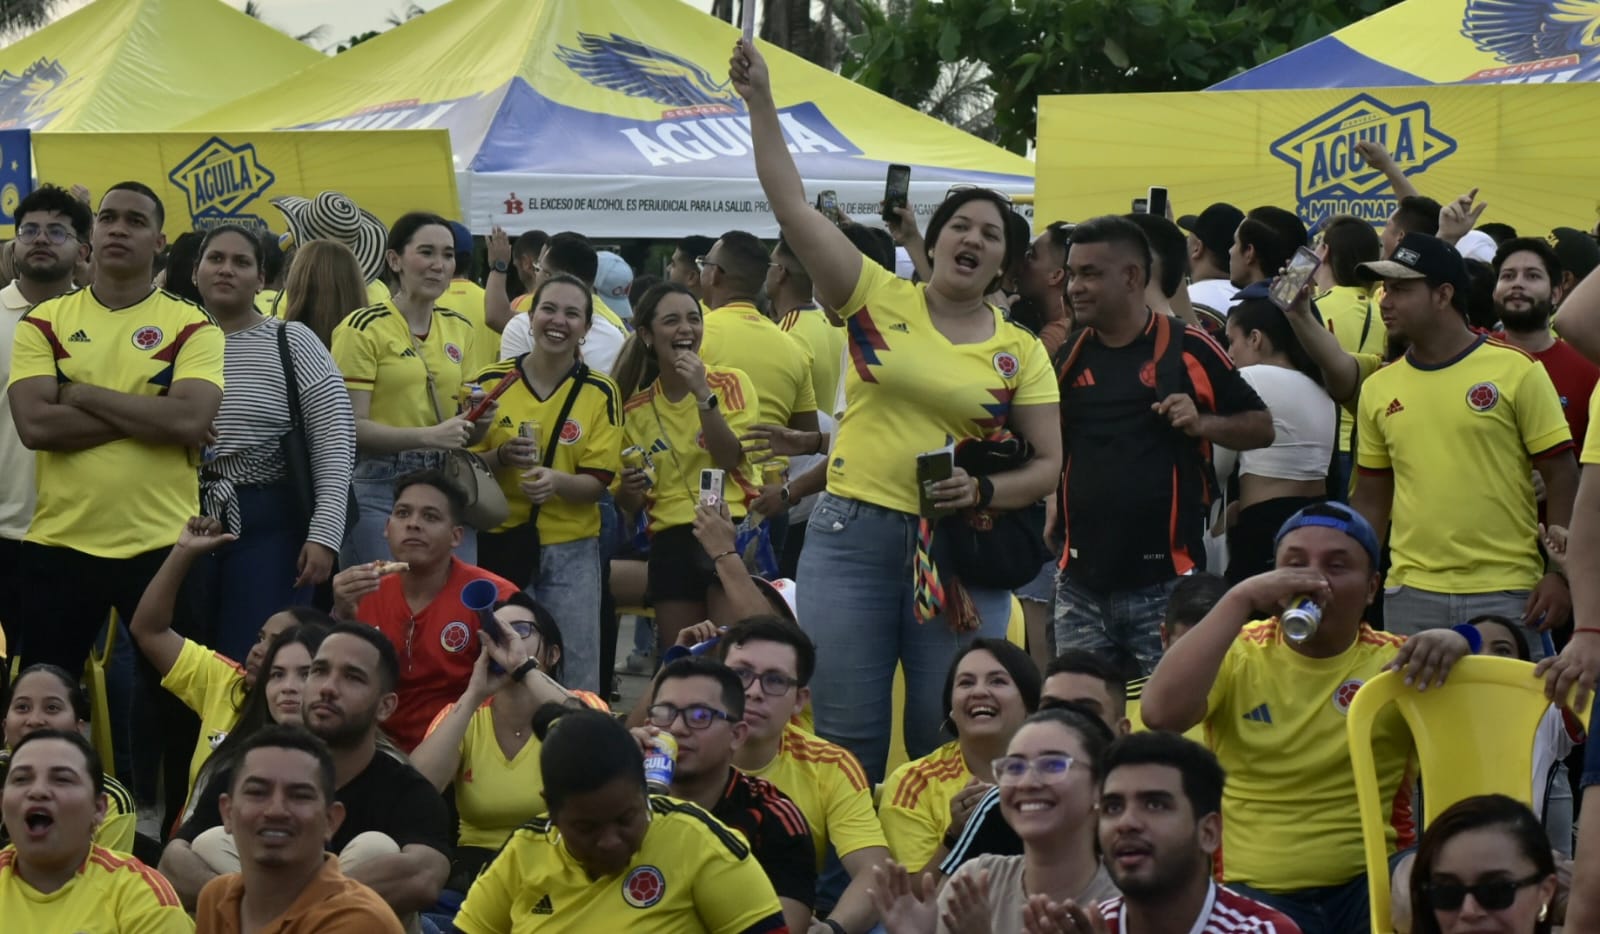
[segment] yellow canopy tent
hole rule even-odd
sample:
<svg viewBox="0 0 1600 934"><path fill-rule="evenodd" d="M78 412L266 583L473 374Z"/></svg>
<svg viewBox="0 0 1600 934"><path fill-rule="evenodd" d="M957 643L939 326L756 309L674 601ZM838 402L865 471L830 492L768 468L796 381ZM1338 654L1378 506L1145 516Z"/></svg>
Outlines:
<svg viewBox="0 0 1600 934"><path fill-rule="evenodd" d="M171 128L194 116L266 86L326 59L323 55L218 0L99 0L0 50L0 127L56 131L149 131Z"/></svg>
<svg viewBox="0 0 1600 934"><path fill-rule="evenodd" d="M768 236L776 232L754 173L743 104L726 80L726 65L738 30L684 4L659 0L456 0L275 86L188 121L186 129L209 133L246 129L449 129L466 221L478 233L497 223L511 228L579 229L596 236L663 237L740 227ZM1021 193L1032 190L1032 163L872 92L786 52L764 45L786 134L811 192L834 188L845 211L867 220L876 215L888 163L911 164L913 207L928 213L951 184L976 183Z"/></svg>

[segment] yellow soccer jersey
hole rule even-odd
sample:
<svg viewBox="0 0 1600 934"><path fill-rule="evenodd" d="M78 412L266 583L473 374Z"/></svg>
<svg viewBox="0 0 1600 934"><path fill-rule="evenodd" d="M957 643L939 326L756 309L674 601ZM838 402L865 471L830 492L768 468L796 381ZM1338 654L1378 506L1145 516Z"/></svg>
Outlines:
<svg viewBox="0 0 1600 934"><path fill-rule="evenodd" d="M1129 720L1131 732L1144 732L1150 730L1142 719L1141 709L1142 705L1142 691L1150 676L1144 676L1128 682L1126 690L1126 702L1125 715ZM1210 744L1203 724L1198 724L1182 734L1185 738L1204 746Z"/></svg>
<svg viewBox="0 0 1600 934"><path fill-rule="evenodd" d="M264 289L255 296L254 305L258 312L269 317L281 318L282 313L287 304L281 300L281 290Z"/></svg>
<svg viewBox="0 0 1600 934"><path fill-rule="evenodd" d="M903 281L874 263L866 262L854 292L838 313L845 318L851 367L843 374L848 400L830 456L827 486L830 493L910 514L919 512L916 455L944 447L950 440L986 436L1005 425L1012 406L1058 403L1059 389L1043 345L1028 330L1009 322L993 307L994 334L987 342L953 345L932 325L922 285Z"/></svg>
<svg viewBox="0 0 1600 934"><path fill-rule="evenodd" d="M934 857L950 821L950 802L972 777L963 758L958 742L951 741L928 755L900 766L885 781L880 799L879 818L893 858L910 870L919 871Z"/></svg>
<svg viewBox="0 0 1600 934"><path fill-rule="evenodd" d="M692 393L686 393L676 404L665 397L659 380L627 401L624 416L624 447L638 446L650 453L655 469L655 483L650 492L649 531L653 533L672 527L691 525L698 498L700 470L716 467L705 447L698 405ZM738 369L707 366L707 381L717 399L720 413L735 435L742 435L756 423L760 400L750 378ZM758 476L746 458L737 469L725 475L724 493L733 518L737 520L746 515L746 502L758 492L752 484Z"/></svg>
<svg viewBox="0 0 1600 934"><path fill-rule="evenodd" d="M812 362L808 346L787 334L748 302L733 302L706 314L700 355L708 366L739 369L748 374L759 396L759 422L767 424L786 425L794 413L818 409L811 373Z"/></svg>
<svg viewBox="0 0 1600 934"><path fill-rule="evenodd" d="M830 324L825 313L817 308L793 310L781 320L780 328L807 346L812 355L812 377L814 394L819 410L832 407L836 398L844 347L845 329Z"/></svg>
<svg viewBox="0 0 1600 934"><path fill-rule="evenodd" d="M1376 299L1360 287L1337 286L1315 297L1315 302L1326 326L1346 352L1381 356L1386 348L1387 332L1380 315ZM1338 451L1351 452L1351 432L1354 425L1354 414L1348 410L1340 409Z"/></svg>
<svg viewBox="0 0 1600 934"><path fill-rule="evenodd" d="M497 849L532 815L544 814L546 807L542 792L542 775L539 764L540 741L534 736L510 759L506 758L494 734L491 701L480 707L471 718L461 746L461 758L453 785L457 810L460 818L459 843L463 846ZM456 705L452 704L442 709L428 730L430 734Z"/></svg>
<svg viewBox="0 0 1600 934"><path fill-rule="evenodd" d="M1590 431L1585 440L1585 444L1581 453L1580 460L1582 464L1600 464L1600 431ZM1600 425L1600 392L1591 394L1589 420L1589 425Z"/></svg>
<svg viewBox="0 0 1600 934"><path fill-rule="evenodd" d="M189 767L188 782L191 795L202 766L236 723L245 693L243 669L229 658L192 640L185 639L176 662L160 683L201 718L200 734Z"/></svg>
<svg viewBox="0 0 1600 934"><path fill-rule="evenodd" d="M778 754L767 766L758 770L741 770L771 782L800 808L810 828L817 855L817 869L821 872L828 843L832 843L838 855L843 856L873 846L888 846L882 827L874 810L871 785L858 761L848 750L810 734L791 724L785 727Z"/></svg>
<svg viewBox="0 0 1600 934"><path fill-rule="evenodd" d="M1541 363L1523 351L1480 336L1464 354L1446 365L1423 368L1406 356L1376 373L1363 385L1358 408L1358 468L1395 475L1389 584L1454 595L1533 588L1545 571L1537 543L1537 509L1531 482L1532 460L1571 448L1571 433L1550 378Z"/></svg>
<svg viewBox="0 0 1600 934"><path fill-rule="evenodd" d="M88 384L138 396L162 396L177 382L199 380L223 387L224 334L201 308L159 289L129 307L113 310L102 304L87 287L34 306L16 326L10 382L37 377ZM104 558L125 558L174 544L178 530L199 507L197 452L180 446L125 438L79 451L37 451L37 503L26 541L74 549Z"/></svg>
<svg viewBox="0 0 1600 934"><path fill-rule="evenodd" d="M5 930L21 932L92 932L96 934L190 934L196 929L168 881L156 871L130 856L120 856L95 845L81 870L63 887L47 895L38 891L16 875L16 850L9 847L0 852L0 915Z"/></svg>
<svg viewBox="0 0 1600 934"><path fill-rule="evenodd" d="M1292 649L1282 640L1276 619L1247 624L1228 651L1208 697L1204 724L1208 741L1228 775L1223 797L1223 879L1275 892L1344 884L1365 871L1358 806L1346 735L1346 714L1357 689L1393 659L1404 638L1362 627L1354 645L1333 658L1311 658ZM1414 744L1402 720L1391 706L1374 729L1374 755L1387 812L1394 816L1388 831L1390 850L1412 845L1410 761ZM1314 845L1287 845L1287 841L1315 841Z"/></svg>
<svg viewBox="0 0 1600 934"><path fill-rule="evenodd" d="M561 429L551 468L565 473L591 475L610 489L621 471L622 411L620 391L609 377L585 367L579 392ZM539 399L524 375L498 399L499 408L495 423L474 450L490 451L517 436L521 422L535 422L539 427L538 440L542 458L574 384L570 375L544 401ZM550 545L597 537L601 528L597 503L571 503L554 496L541 505L537 519L541 543ZM511 509L507 520L495 531L504 531L527 523L533 506L519 488L520 469L500 469L496 476ZM470 379L490 392L505 376L521 366L522 357L484 369Z"/></svg>
<svg viewBox="0 0 1600 934"><path fill-rule="evenodd" d="M706 931L710 934L736 934L777 930L784 925L776 893L743 839L695 805L659 796L649 799L653 817L640 848L623 872L593 881L570 856L551 822L538 817L518 829L488 868L476 879L454 923L465 934L588 934L599 931L657 934Z"/></svg>
<svg viewBox="0 0 1600 934"><path fill-rule="evenodd" d="M125 786L108 776L105 780L105 788L108 806L106 816L96 831L93 841L95 845L119 855L132 855L135 840L137 820L137 806L131 793Z"/></svg>
<svg viewBox="0 0 1600 934"><path fill-rule="evenodd" d="M493 365L498 359L500 336L488 326L485 315L485 289L467 279L452 279L449 287L437 302L439 306L455 312L472 323L474 332L473 352L463 363L464 372L472 373Z"/></svg>
<svg viewBox="0 0 1600 934"><path fill-rule="evenodd" d="M378 304L389 301L392 296L391 290L380 278L367 283L366 290L369 304Z"/></svg>
<svg viewBox="0 0 1600 934"><path fill-rule="evenodd" d="M473 323L455 312L435 307L429 332L423 339L414 337L407 322L391 301L387 301L351 313L333 330L332 354L350 390L371 392L369 419L391 427L414 428L430 427L457 413L457 395L466 375L465 364L474 351ZM433 381L434 403L428 399L430 373Z"/></svg>

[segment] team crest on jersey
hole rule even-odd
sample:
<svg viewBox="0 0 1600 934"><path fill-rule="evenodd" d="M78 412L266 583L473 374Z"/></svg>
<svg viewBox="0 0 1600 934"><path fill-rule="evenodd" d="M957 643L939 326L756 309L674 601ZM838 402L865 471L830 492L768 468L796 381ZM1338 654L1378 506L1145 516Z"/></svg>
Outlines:
<svg viewBox="0 0 1600 934"><path fill-rule="evenodd" d="M1156 367L1154 361L1144 361L1140 367L1139 378L1141 384L1148 388L1154 389L1156 385Z"/></svg>
<svg viewBox="0 0 1600 934"><path fill-rule="evenodd" d="M1001 351L994 354L992 362L997 372L1004 379L1012 379L1017 373L1020 367L1017 357L1008 352Z"/></svg>
<svg viewBox="0 0 1600 934"><path fill-rule="evenodd" d="M1471 387L1467 392L1466 401L1470 408L1477 412L1486 412L1494 408L1499 401L1500 395L1497 387L1491 382L1480 382Z"/></svg>
<svg viewBox="0 0 1600 934"><path fill-rule="evenodd" d="M243 213L243 209L264 194L276 180L274 174L260 162L254 144L232 146L218 137L212 137L182 160L168 175L172 183L185 194L193 229L204 230L226 223L239 224L248 229L266 231L267 221L256 215Z"/></svg>
<svg viewBox="0 0 1600 934"><path fill-rule="evenodd" d="M463 357L461 349L456 345L452 343L446 343L444 347L446 356L454 363L459 364Z"/></svg>
<svg viewBox="0 0 1600 934"><path fill-rule="evenodd" d="M150 351L159 346L163 338L163 332L159 327L151 326L143 326L134 332L131 339L134 346L141 351Z"/></svg>
<svg viewBox="0 0 1600 934"><path fill-rule="evenodd" d="M662 872L651 864L635 868L622 882L622 895L627 904L635 908L644 909L654 906L664 897L666 886Z"/></svg>
<svg viewBox="0 0 1600 934"><path fill-rule="evenodd" d="M580 424L576 420L568 418L564 423L559 434L559 442L563 444L573 444L582 438L582 429Z"/></svg>
<svg viewBox="0 0 1600 934"><path fill-rule="evenodd" d="M1333 693L1332 698L1333 707L1342 715L1346 714L1357 692L1362 686L1364 682L1356 679L1349 679L1340 684Z"/></svg>
<svg viewBox="0 0 1600 934"><path fill-rule="evenodd" d="M454 654L462 652L467 646L471 639L471 631L465 623L460 621L452 621L444 627L440 637L441 646L448 652Z"/></svg>

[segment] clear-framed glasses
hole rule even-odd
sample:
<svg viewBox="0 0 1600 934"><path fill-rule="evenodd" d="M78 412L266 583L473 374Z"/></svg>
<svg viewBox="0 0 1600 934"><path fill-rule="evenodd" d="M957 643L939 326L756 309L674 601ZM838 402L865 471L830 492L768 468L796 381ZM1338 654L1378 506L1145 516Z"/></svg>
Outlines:
<svg viewBox="0 0 1600 934"><path fill-rule="evenodd" d="M1014 208L1014 204L1010 197L1002 192L979 185L969 184L957 184L948 188L945 196L946 200L960 193L970 191L983 191L993 195L1008 207Z"/></svg>
<svg viewBox="0 0 1600 934"><path fill-rule="evenodd" d="M725 712L706 705L694 704L681 708L669 703L661 703L650 706L647 711L647 722L660 729L669 729L675 720L681 716L689 730L705 730L718 720L732 721L731 717Z"/></svg>
<svg viewBox="0 0 1600 934"><path fill-rule="evenodd" d="M709 267L715 267L720 268L719 264L709 260L706 256L695 257L694 262L698 270L702 272Z"/></svg>
<svg viewBox="0 0 1600 934"><path fill-rule="evenodd" d="M796 679L788 676L781 672L773 670L759 673L747 667L736 667L731 669L746 689L759 680L763 694L770 697L776 697L785 695L800 682Z"/></svg>
<svg viewBox="0 0 1600 934"><path fill-rule="evenodd" d="M1018 755L1010 755L993 760L991 765L995 779L1001 785L1019 784L1031 770L1041 782L1051 783L1063 780L1075 760L1068 754L1044 754L1031 759Z"/></svg>
<svg viewBox="0 0 1600 934"><path fill-rule="evenodd" d="M20 241L29 242L45 239L51 244L60 245L77 238L71 229L63 225L57 224L42 225L35 223L28 223L18 227L16 231L16 239Z"/></svg>

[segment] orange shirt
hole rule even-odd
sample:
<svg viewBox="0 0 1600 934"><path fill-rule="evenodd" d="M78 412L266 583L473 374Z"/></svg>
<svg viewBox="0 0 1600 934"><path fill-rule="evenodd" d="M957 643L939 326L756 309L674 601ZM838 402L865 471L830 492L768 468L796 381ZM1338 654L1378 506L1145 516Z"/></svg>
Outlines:
<svg viewBox="0 0 1600 934"><path fill-rule="evenodd" d="M321 868L287 910L265 927L258 929L258 934L401 934L405 930L391 908L369 887L343 875L336 857L326 853ZM197 926L208 934L237 934L241 931L240 906L246 888L242 873L232 873L212 879L200 892L196 914Z"/></svg>

